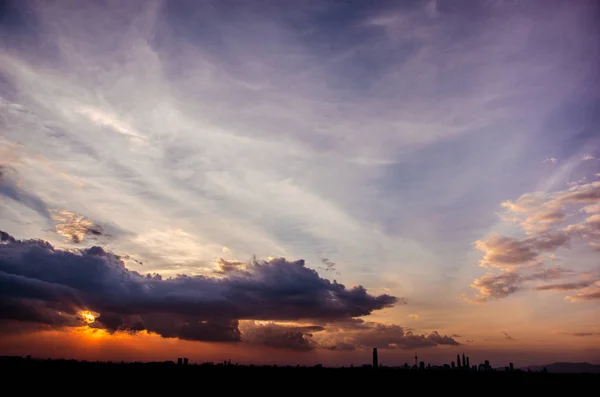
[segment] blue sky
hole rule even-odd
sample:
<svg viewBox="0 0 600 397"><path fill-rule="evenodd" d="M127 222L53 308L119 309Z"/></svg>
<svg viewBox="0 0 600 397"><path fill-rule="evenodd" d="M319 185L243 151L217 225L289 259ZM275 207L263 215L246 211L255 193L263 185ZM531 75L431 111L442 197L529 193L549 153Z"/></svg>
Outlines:
<svg viewBox="0 0 600 397"><path fill-rule="evenodd" d="M502 312L525 305L542 316L540 324L552 324L555 332L598 332L598 300L570 303L564 294L525 290L478 305L466 302L478 294L470 284L487 272L478 265L483 255L474 244L496 232L525 239L521 225L501 220L502 203L530 192L568 192L569 188L595 190L600 170L598 73L599 43L594 31L596 6L592 2L434 1L379 2L339 1L240 2L58 1L42 5L28 1L9 4L2 11L2 51L0 55L0 152L4 175L0 205L2 229L18 239L40 238L66 250L99 245L122 256L128 269L172 276L210 274L219 260L248 261L251 257L301 259L325 278L404 298L407 302L374 314L375 319L428 332L465 333L454 319L477 325L479 336L517 329L532 313L486 326L476 321L493 304ZM589 247L599 235L589 234L568 246L559 245L559 258L543 264L574 269L573 277L599 279L598 253ZM573 311L568 320L550 315L551 304ZM325 259L336 264L327 271Z"/></svg>

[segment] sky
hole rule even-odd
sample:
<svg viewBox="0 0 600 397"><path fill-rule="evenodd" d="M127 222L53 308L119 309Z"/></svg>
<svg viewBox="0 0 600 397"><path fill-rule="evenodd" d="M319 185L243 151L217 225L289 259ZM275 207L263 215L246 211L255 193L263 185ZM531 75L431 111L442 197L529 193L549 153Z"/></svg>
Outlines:
<svg viewBox="0 0 600 397"><path fill-rule="evenodd" d="M248 364L356 365L370 362L370 350L377 346L382 365L413 364L415 354L428 364L448 363L458 353L469 355L472 363L529 365L565 361L600 362L600 62L599 7L596 1L435 1L163 1L2 1L0 14L0 354L104 360L173 360L184 355L194 362L228 360Z"/></svg>

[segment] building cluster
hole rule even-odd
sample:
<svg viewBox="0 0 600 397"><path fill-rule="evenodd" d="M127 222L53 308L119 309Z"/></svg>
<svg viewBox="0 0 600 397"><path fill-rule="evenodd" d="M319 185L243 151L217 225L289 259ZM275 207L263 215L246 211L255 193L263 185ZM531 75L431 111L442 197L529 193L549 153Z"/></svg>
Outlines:
<svg viewBox="0 0 600 397"><path fill-rule="evenodd" d="M177 365L182 366L187 366L189 361L187 357L183 358L179 357L178 359L177 357Z"/></svg>
<svg viewBox="0 0 600 397"><path fill-rule="evenodd" d="M424 361L418 361L418 356L415 354L415 362L412 367L407 363L404 364L403 369L415 369L422 370L441 369L484 372L495 371L491 366L489 360L484 360L484 362L477 365L471 365L469 356L457 354L456 361L451 361L451 363L440 366L433 366L429 364L426 366ZM381 366L378 359L377 348L373 348L373 361L372 365L362 365L365 367L379 368ZM514 365L511 361L508 366L505 367L505 371L514 371Z"/></svg>

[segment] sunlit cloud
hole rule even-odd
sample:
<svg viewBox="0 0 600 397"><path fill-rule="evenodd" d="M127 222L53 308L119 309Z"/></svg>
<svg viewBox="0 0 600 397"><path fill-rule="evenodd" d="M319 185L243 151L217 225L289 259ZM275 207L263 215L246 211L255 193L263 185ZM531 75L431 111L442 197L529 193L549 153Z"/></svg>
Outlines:
<svg viewBox="0 0 600 397"><path fill-rule="evenodd" d="M544 269L546 258L557 261L554 252L562 248L569 248L580 242L587 242L588 246L597 249L600 245L600 215L595 214L596 208L600 203L600 184L596 182L585 183L583 181L565 190L546 193L537 192L524 194L516 201L505 201L501 205L506 211L501 218L519 226L527 237L511 237L494 234L486 239L475 241L475 247L484 253L479 266L500 269L500 274L489 273L475 280L470 286L478 291L475 301L481 302L508 297L524 289L525 285L537 280L551 280L575 276L572 270L559 267ZM565 297L568 301L577 302L596 299L593 280L567 281L536 286L529 289L535 291L559 291L581 290L577 295ZM585 218L580 217L582 213L594 214Z"/></svg>
<svg viewBox="0 0 600 397"><path fill-rule="evenodd" d="M600 281L596 281L596 282L579 290L575 295L565 297L565 299L571 302L580 302L587 301L600 300Z"/></svg>
<svg viewBox="0 0 600 397"><path fill-rule="evenodd" d="M99 236L103 235L103 228L85 217L66 210L53 210L51 213L52 218L56 223L56 232L67 239L67 240L77 244L82 242L86 236Z"/></svg>

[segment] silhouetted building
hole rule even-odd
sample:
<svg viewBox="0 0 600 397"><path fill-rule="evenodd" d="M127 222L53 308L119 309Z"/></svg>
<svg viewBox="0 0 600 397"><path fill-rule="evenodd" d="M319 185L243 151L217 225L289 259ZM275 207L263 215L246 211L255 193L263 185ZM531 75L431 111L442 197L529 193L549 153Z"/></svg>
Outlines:
<svg viewBox="0 0 600 397"><path fill-rule="evenodd" d="M182 359L180 356L177 360L177 365L182 365L183 360Z"/></svg>
<svg viewBox="0 0 600 397"><path fill-rule="evenodd" d="M509 368L511 372L514 371L514 365L511 361L509 364Z"/></svg>
<svg viewBox="0 0 600 397"><path fill-rule="evenodd" d="M470 363L469 357L467 355L466 360L466 364L464 365L468 368L471 368Z"/></svg>
<svg viewBox="0 0 600 397"><path fill-rule="evenodd" d="M466 359L464 353L462 355L462 366L467 369L469 368L467 364L466 363Z"/></svg>
<svg viewBox="0 0 600 397"><path fill-rule="evenodd" d="M426 369L425 368L425 364L422 360L419 365L419 369L422 370Z"/></svg>
<svg viewBox="0 0 600 397"><path fill-rule="evenodd" d="M183 365L187 366L188 364L188 358L183 358Z"/></svg>
<svg viewBox="0 0 600 397"><path fill-rule="evenodd" d="M485 360L483 366L483 370L485 371L489 371L491 370L491 366L490 365L489 360Z"/></svg>
<svg viewBox="0 0 600 397"><path fill-rule="evenodd" d="M460 368L462 367L461 362L460 356L461 355L457 354L457 367Z"/></svg>
<svg viewBox="0 0 600 397"><path fill-rule="evenodd" d="M373 348L373 368L378 368L378 359L377 348Z"/></svg>
<svg viewBox="0 0 600 397"><path fill-rule="evenodd" d="M451 363L451 368L454 369L455 367L455 363L453 360Z"/></svg>

